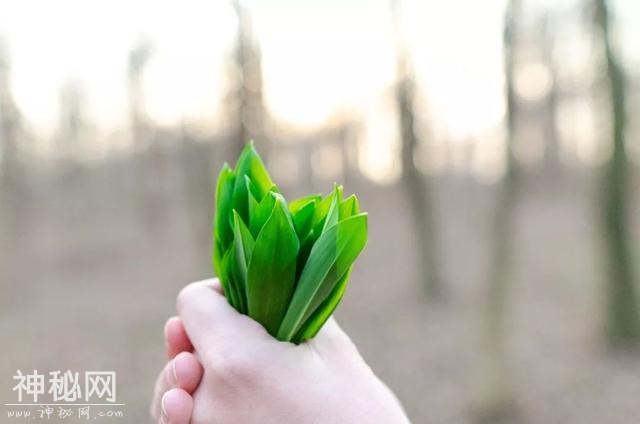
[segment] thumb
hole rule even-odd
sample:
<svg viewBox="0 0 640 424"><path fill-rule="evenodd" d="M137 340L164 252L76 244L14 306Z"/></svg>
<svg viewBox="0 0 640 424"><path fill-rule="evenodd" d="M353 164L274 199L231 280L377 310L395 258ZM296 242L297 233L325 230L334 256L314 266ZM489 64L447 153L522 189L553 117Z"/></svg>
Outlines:
<svg viewBox="0 0 640 424"><path fill-rule="evenodd" d="M272 341L271 337L261 325L247 316L238 313L228 302L224 296L218 280L214 279L189 284L180 291L177 300L177 309L188 336L204 364L211 358L219 357L224 352L228 352L230 347L238 348L239 344L242 348L253 349L259 344Z"/></svg>

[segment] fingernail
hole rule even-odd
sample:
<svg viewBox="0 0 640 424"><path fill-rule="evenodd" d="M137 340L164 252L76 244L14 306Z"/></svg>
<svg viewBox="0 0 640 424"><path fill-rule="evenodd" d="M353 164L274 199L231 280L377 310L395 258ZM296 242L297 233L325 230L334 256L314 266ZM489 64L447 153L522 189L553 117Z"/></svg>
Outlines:
<svg viewBox="0 0 640 424"><path fill-rule="evenodd" d="M166 397L168 394L168 392L165 392L161 400L161 423L165 424L166 423L168 418L165 407L165 401Z"/></svg>

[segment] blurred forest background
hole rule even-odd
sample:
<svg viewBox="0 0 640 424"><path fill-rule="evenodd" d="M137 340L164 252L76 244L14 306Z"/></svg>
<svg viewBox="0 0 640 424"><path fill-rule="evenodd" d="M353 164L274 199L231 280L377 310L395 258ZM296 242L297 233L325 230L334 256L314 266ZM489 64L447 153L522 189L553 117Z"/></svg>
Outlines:
<svg viewBox="0 0 640 424"><path fill-rule="evenodd" d="M3 348L0 375L2 399L13 400L11 379L16 370L117 370L119 402L126 403L127 422L144 422L155 376L163 364L162 326L174 309L175 295L185 283L211 276L210 252L214 178L224 161L233 162L244 142L252 138L286 196L329 190L335 180L359 195L363 209L370 212L370 242L357 266L337 317L373 367L397 394L415 423L640 423L640 322L638 302L640 120L640 4L631 0L378 1L274 2L240 1L116 2L0 1L0 328Z"/></svg>

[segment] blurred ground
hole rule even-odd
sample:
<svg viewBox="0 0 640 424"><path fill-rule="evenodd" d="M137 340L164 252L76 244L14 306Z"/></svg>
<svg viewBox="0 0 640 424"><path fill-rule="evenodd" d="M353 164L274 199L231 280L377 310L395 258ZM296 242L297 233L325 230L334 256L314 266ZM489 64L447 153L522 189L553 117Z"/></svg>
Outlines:
<svg viewBox="0 0 640 424"><path fill-rule="evenodd" d="M3 355L0 364L0 393L3 399L15 399L11 388L16 370L117 370L119 401L125 403L126 423L145 422L151 389L164 360L162 326L174 310L175 295L184 284L210 276L208 213L194 213L182 175L169 166L149 191L163 208L141 215L136 208L136 189L130 167L124 162L93 168L76 169L55 178L41 178L20 193L19 212L3 236L0 257L0 325ZM357 180L347 183L346 192L358 192L364 210L370 211L370 242L353 274L351 285L337 315L340 323L349 332L372 367L397 394L415 423L469 423L477 389L478 331L490 232L488 225L494 202L494 188L464 177L442 176L433 179L437 194L447 293L443 303L428 304L413 279L412 235L402 190ZM608 423L631 424L640 422L640 355L611 355L603 350L599 339L601 284L597 233L593 223L593 189L588 177L577 173L558 179L529 176L518 210L512 313L509 340L512 356L511 367L523 423ZM309 190L284 188L288 196Z"/></svg>

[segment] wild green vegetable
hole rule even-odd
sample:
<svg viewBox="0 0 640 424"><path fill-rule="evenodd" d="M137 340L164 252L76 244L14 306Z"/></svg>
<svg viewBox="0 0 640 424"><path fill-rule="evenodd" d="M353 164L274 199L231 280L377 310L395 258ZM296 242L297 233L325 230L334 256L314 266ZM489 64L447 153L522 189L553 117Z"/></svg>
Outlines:
<svg viewBox="0 0 640 424"><path fill-rule="evenodd" d="M259 155L251 142L243 150L233 171L226 163L220 172L217 183L213 262L215 271L221 281L226 298L236 310L251 317L263 325L268 332L279 340L299 343L314 337L334 311L344 294L354 262L367 243L367 214L360 212L357 197L353 195L343 199L343 188L337 185L328 196L313 195L287 202L271 179Z"/></svg>

